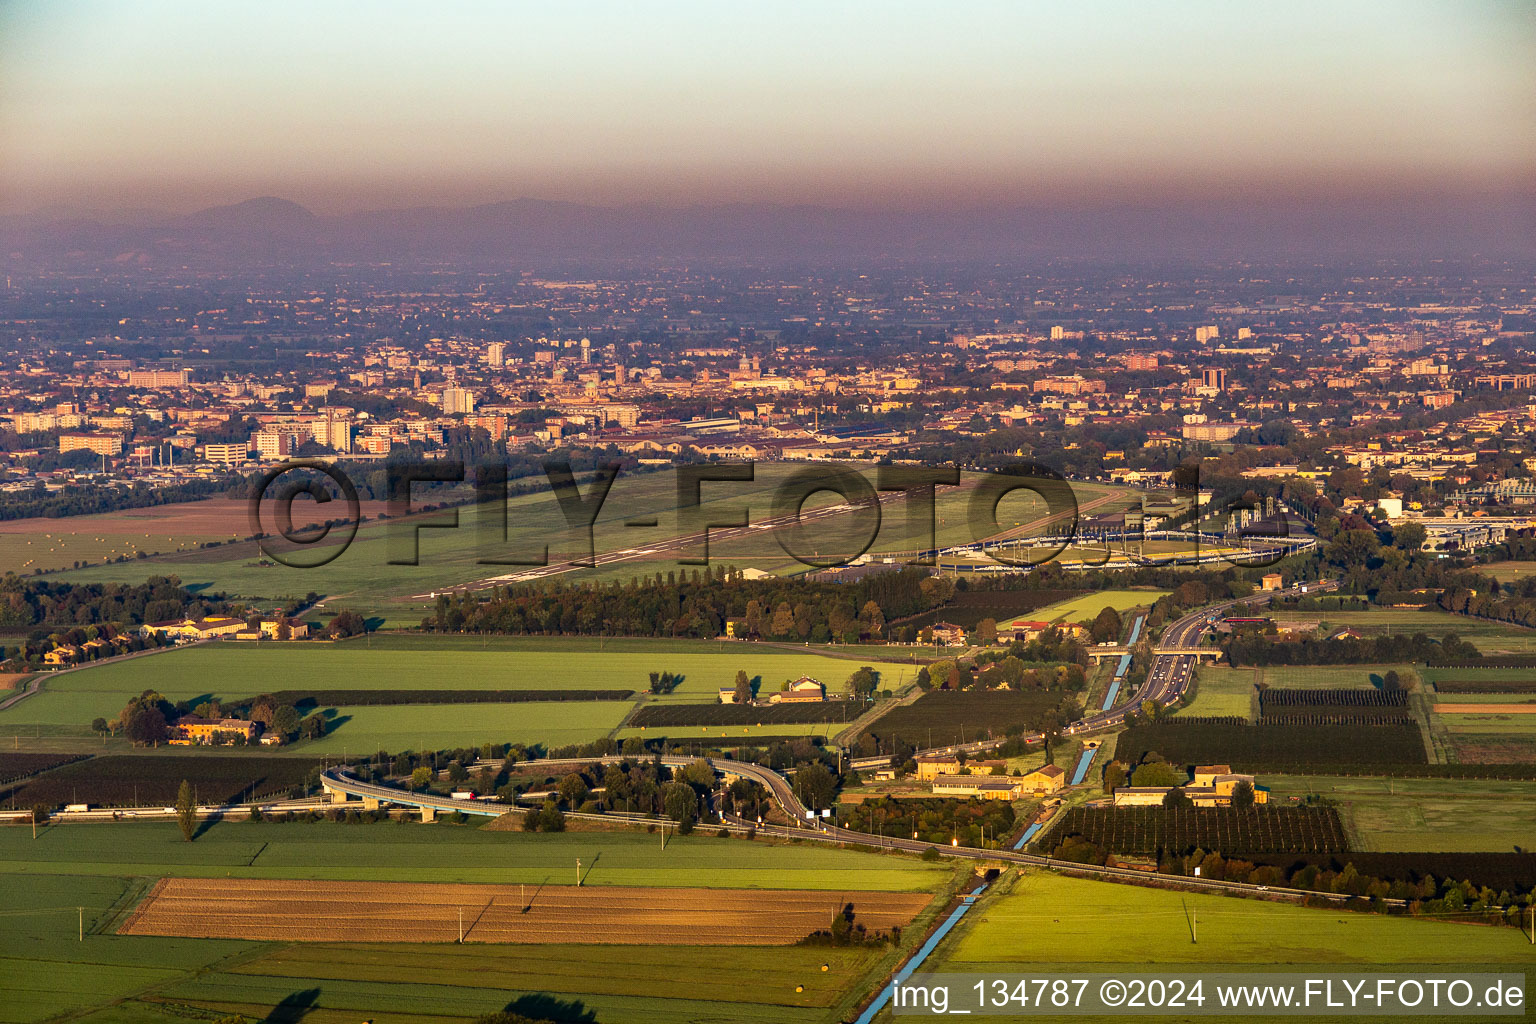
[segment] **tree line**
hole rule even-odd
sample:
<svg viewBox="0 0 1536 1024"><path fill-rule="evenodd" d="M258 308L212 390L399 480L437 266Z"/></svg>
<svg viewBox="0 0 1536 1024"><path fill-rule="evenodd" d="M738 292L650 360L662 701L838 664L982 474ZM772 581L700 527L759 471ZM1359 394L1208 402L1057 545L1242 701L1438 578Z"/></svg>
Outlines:
<svg viewBox="0 0 1536 1024"><path fill-rule="evenodd" d="M701 570L658 572L652 576L608 583L511 585L483 594L439 595L433 615L422 621L422 629L443 632L715 638L725 633L729 622L737 637L821 643L886 640L887 620L939 606L952 595L954 583L918 567L871 575L853 584L839 584L777 579L749 580L735 567L717 566Z"/></svg>

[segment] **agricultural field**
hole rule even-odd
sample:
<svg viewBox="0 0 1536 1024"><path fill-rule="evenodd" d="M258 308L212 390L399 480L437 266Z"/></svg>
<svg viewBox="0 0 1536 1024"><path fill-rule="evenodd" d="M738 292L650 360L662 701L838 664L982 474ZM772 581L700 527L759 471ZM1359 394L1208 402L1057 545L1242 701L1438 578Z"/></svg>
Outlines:
<svg viewBox="0 0 1536 1024"><path fill-rule="evenodd" d="M1292 666L1238 667L1201 665L1196 670L1195 696L1188 706L1175 713L1181 717L1236 716L1254 718L1256 688L1260 685L1291 690L1306 689L1329 690L1341 689L1380 690L1387 671L1397 671L1404 689L1411 688L1426 670L1405 664L1388 665L1340 666Z"/></svg>
<svg viewBox="0 0 1536 1024"><path fill-rule="evenodd" d="M32 775L82 759L85 755L73 754L0 752L0 786L4 786Z"/></svg>
<svg viewBox="0 0 1536 1024"><path fill-rule="evenodd" d="M933 899L929 894L855 891L764 891L564 885L527 886L285 880L163 878L120 927L121 934L297 941L637 944L791 945L829 924L850 903L857 921L873 932L904 926Z"/></svg>
<svg viewBox="0 0 1536 1024"><path fill-rule="evenodd" d="M168 806L174 802L182 779L193 781L200 803L221 803L288 795L298 791L318 769L318 759L306 757L274 756L256 751L240 754L222 754L188 750L173 754L106 755L77 760L20 783L2 796L8 805L24 808L39 804L51 807L78 802L116 806Z"/></svg>
<svg viewBox="0 0 1536 1024"><path fill-rule="evenodd" d="M1262 781L1271 790L1270 801L1319 796L1327 798L1337 809L1347 831L1350 850L1386 852L1474 851L1493 852L1536 847L1536 782L1481 779L1429 779L1295 775L1266 776Z"/></svg>
<svg viewBox="0 0 1536 1024"><path fill-rule="evenodd" d="M980 964L1220 964L1269 965L1312 964L1336 968L1361 964L1462 964L1477 968L1498 964L1529 964L1530 946L1516 929L1486 927L1303 907L1289 904L1111 884L1030 871L1015 877L1010 890L987 898L963 920L958 940L924 970L967 971ZM1198 945L1191 942L1190 911L1198 913Z"/></svg>
<svg viewBox="0 0 1536 1024"><path fill-rule="evenodd" d="M880 669L882 687L898 688L910 681L918 666L882 663L863 650L851 659L772 645L737 642L404 636L371 636L343 643L207 644L93 667L48 678L43 690L0 713L0 738L45 731L87 737L94 717L114 718L130 698L152 688L172 700L198 701L214 695L230 703L274 690L324 692L328 699L342 699L347 691L412 690L437 694L466 690L646 691L651 670L672 671L683 681L664 701L714 703L719 689L731 686L739 669L771 686L806 674L823 681L835 692L862 663ZM304 742L303 751L330 752L477 745L484 741L538 743L552 746L595 739L616 728L634 703L627 701L546 702L484 705L446 704L433 697L431 706L337 703L326 706L331 729L323 740Z"/></svg>
<svg viewBox="0 0 1536 1024"><path fill-rule="evenodd" d="M947 884L952 868L908 858L805 844L756 842L703 835L677 836L669 832L663 849L657 835L634 829L535 834L442 823L432 825L400 820L367 824L227 821L209 825L193 843L186 843L171 821L56 825L41 830L35 842L26 828L0 828L0 876L51 874L275 879L292 878L369 881L555 884L574 880L575 860L583 860L583 886L683 886L744 889L858 889L900 892L930 892Z"/></svg>
<svg viewBox="0 0 1536 1024"><path fill-rule="evenodd" d="M1421 729L1416 725L1229 725L1164 721L1132 726L1119 736L1116 753L1120 760L1136 764L1151 752L1175 764L1229 764L1239 771L1290 766L1303 771L1306 765L1359 765L1382 766L1428 763Z"/></svg>
<svg viewBox="0 0 1536 1024"><path fill-rule="evenodd" d="M1413 724L1417 721L1409 707L1408 693L1403 690L1380 690L1356 688L1316 689L1267 688L1259 692L1260 711L1259 724L1264 726L1273 725L1398 725Z"/></svg>
<svg viewBox="0 0 1536 1024"><path fill-rule="evenodd" d="M1471 668L1457 667L1425 667L1418 670L1420 676L1437 690L1441 689L1442 685L1467 692L1517 692L1526 687L1536 688L1536 668L1484 667ZM1487 691L1480 690L1479 687L1490 687Z"/></svg>
<svg viewBox="0 0 1536 1024"><path fill-rule="evenodd" d="M494 884L503 891L573 890L575 858L583 860L583 895L608 887L710 887L710 893L737 899L740 888L820 890L804 899L847 903L849 882L923 904L951 884L951 869L905 858L814 847L671 835L663 851L654 836L638 831L528 835L441 824L215 823L189 845L168 822L46 827L34 843L28 829L0 828L0 885L8 895L6 924L0 934L0 1022L34 1024L65 1014L97 1024L158 1024L187 1015L241 1013L251 1020L409 1024L462 1020L509 1006L543 1016L577 1017L596 1012L605 1024L642 1024L659 1019L708 1019L725 1024L818 1024L874 969L897 956L885 948L777 947L744 975L739 946L615 946L477 943L358 945L195 939L115 933L154 880L169 875L205 878L220 888L231 878L306 879ZM84 942L76 941L77 907L83 907Z"/></svg>
<svg viewBox="0 0 1536 1024"><path fill-rule="evenodd" d="M984 619L990 618L1000 625L1018 619L1028 619L1035 609L1072 599L1081 595L1081 591L1063 590L1022 590L1018 591L957 591L951 600L938 608L891 622L891 626L908 625L920 628L942 621L958 625L970 632Z"/></svg>
<svg viewBox="0 0 1536 1024"><path fill-rule="evenodd" d="M149 555L198 550L204 543L226 541L251 534L244 502L220 498L73 517L0 520L0 568L24 574L70 568L80 562L98 563L123 556L138 561L139 551ZM133 582L142 582L144 577L155 573L141 568ZM303 519L295 512L296 525L303 525Z"/></svg>
<svg viewBox="0 0 1536 1024"><path fill-rule="evenodd" d="M310 689L306 690L280 690L268 692L276 704L293 704L300 712L339 705L382 706L433 704L508 703L536 703L592 701L626 701L635 695L633 690L589 690L579 689L557 690L492 690L470 689L435 690L395 689L365 690L329 689ZM223 703L226 713L234 707L245 713L251 704L247 701Z"/></svg>
<svg viewBox="0 0 1536 1024"><path fill-rule="evenodd" d="M586 701L496 704L344 705L324 709L328 731L323 738L296 743L293 748L311 754L335 755L365 751L432 750L503 742L550 748L589 742L603 737L618 726L633 705L627 701Z"/></svg>
<svg viewBox="0 0 1536 1024"><path fill-rule="evenodd" d="M1032 621L1065 622L1089 622L1105 607L1111 607L1122 614L1136 607L1149 606L1171 591L1147 589L1143 590L1114 590L1098 591L1066 599L1037 609L1019 618Z"/></svg>
<svg viewBox="0 0 1536 1024"><path fill-rule="evenodd" d="M1521 581L1536 574L1536 561L1523 561L1513 560L1490 563L1476 566L1474 571L1480 574L1490 576L1502 583L1511 583Z"/></svg>
<svg viewBox="0 0 1536 1024"><path fill-rule="evenodd" d="M1517 655L1536 654L1536 631L1516 625L1475 618L1438 610L1371 608L1362 610L1297 611L1284 610L1273 613L1277 623L1311 627L1324 622L1331 628L1348 627L1368 636L1386 633L1407 634L1421 632L1436 638L1452 633L1474 644L1483 655L1513 654Z"/></svg>
<svg viewBox="0 0 1536 1024"><path fill-rule="evenodd" d="M794 724L753 723L748 725L663 726L652 728L641 726L625 726L612 735L619 741L632 739L647 740L664 738L673 744L686 747L691 744L700 750L710 748L728 748L745 744L764 745L783 740L811 737L819 737L828 742L846 727L845 722L820 721Z"/></svg>
<svg viewBox="0 0 1536 1024"><path fill-rule="evenodd" d="M1450 713L1437 709L1433 714L1433 725L1447 737L1458 764L1536 764L1536 714L1532 714L1530 705L1508 707L1494 703L1482 705L1480 710L1473 712L1470 705L1448 705L1456 710Z"/></svg>
<svg viewBox="0 0 1536 1024"><path fill-rule="evenodd" d="M1066 695L1060 690L972 690L959 691L932 690L911 704L895 708L877 719L867 731L884 743L900 739L920 749L999 736L1016 727L1023 731L1032 721L1055 708Z"/></svg>
<svg viewBox="0 0 1536 1024"><path fill-rule="evenodd" d="M1187 706L1173 713L1178 717L1212 717L1235 716L1247 719L1251 716L1258 671L1254 669L1201 665L1196 668L1193 698Z"/></svg>
<svg viewBox="0 0 1536 1024"><path fill-rule="evenodd" d="M489 1003L493 1009L508 1003L506 991L580 996L578 1000L522 996L524 1012L536 1012L540 1005L585 1006L601 1014L600 1020L632 1020L643 1004L662 1019L707 1019L724 1021L821 1019L811 1009L828 1007L881 958L876 950L778 947L768 956L755 957L750 973L742 971L742 951L720 946L609 946L597 951L588 945L314 944L285 947L230 967L227 973L183 988L200 1006L215 1006L210 996L223 1000L272 991L319 988L319 1012L350 1005L373 1014L373 1007L415 1004L417 992L439 994L434 1019ZM373 1018L383 1024L388 1014Z"/></svg>
<svg viewBox="0 0 1536 1024"><path fill-rule="evenodd" d="M1436 736L1449 748L1452 759L1461 764L1536 764L1536 714L1530 713L1536 704L1536 668L1429 668L1421 671L1433 686L1430 722Z"/></svg>
<svg viewBox="0 0 1536 1024"><path fill-rule="evenodd" d="M1507 697L1515 700L1536 698L1536 679L1489 678L1480 680L1460 678L1456 679L1442 679L1434 684L1436 700L1458 699L1465 696L1475 696L1481 698Z"/></svg>
<svg viewBox="0 0 1536 1024"><path fill-rule="evenodd" d="M1218 852L1229 858L1254 853L1329 853L1350 849L1343 825L1332 807L1255 806L1250 808L1173 808L1153 807L1091 808L1079 806L1068 809L1050 833L1052 843L1075 835L1112 854L1156 855L1162 852L1182 854L1197 848Z"/></svg>
<svg viewBox="0 0 1536 1024"><path fill-rule="evenodd" d="M728 704L653 704L642 706L629 721L630 726L658 730L664 727L762 725L766 726L844 723L852 721L869 708L863 701L845 700L829 700L815 703L778 704L763 706Z"/></svg>

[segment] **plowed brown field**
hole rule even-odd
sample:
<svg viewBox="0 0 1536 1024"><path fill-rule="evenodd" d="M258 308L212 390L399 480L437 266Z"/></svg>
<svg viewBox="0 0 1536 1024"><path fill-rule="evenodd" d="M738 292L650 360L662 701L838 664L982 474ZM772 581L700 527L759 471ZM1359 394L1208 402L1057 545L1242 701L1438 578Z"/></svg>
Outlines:
<svg viewBox="0 0 1536 1024"><path fill-rule="evenodd" d="M907 923L933 899L929 894L855 891L735 890L594 886L537 886L234 879L163 878L119 930L124 934L295 941L456 942L461 910L465 942L741 945L787 945L829 925L833 915L846 903L853 903L856 920L872 932Z"/></svg>

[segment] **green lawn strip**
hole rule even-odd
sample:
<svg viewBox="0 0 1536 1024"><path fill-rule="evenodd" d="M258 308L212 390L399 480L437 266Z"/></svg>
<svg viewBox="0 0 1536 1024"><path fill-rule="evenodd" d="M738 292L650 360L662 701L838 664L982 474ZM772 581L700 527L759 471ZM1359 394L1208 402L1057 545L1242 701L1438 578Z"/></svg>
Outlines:
<svg viewBox="0 0 1536 1024"><path fill-rule="evenodd" d="M1019 879L1010 892L968 914L951 955L932 965L931 970L968 970L967 964L990 963L1164 965L1174 963L1253 965L1315 964L1341 968L1359 964L1434 963L1452 965L1529 964L1531 947L1516 929L1403 918L1099 882L1031 872ZM1190 943L1190 910L1198 911L1198 945Z"/></svg>

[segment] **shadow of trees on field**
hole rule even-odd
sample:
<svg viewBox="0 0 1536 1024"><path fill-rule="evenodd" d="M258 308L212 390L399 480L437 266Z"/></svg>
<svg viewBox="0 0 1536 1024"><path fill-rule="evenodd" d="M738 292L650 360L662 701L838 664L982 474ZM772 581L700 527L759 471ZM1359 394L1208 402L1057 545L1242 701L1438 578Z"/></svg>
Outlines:
<svg viewBox="0 0 1536 1024"><path fill-rule="evenodd" d="M317 1007L321 990L318 986L292 993L286 997L262 1020L262 1024L296 1024Z"/></svg>
<svg viewBox="0 0 1536 1024"><path fill-rule="evenodd" d="M507 1003L503 1012L515 1013L538 1020L546 1020L574 1024L591 1024L597 1020L595 1010L588 1009L580 1000L564 1000L547 993L531 993L519 997Z"/></svg>
<svg viewBox="0 0 1536 1024"><path fill-rule="evenodd" d="M222 821L224 817L222 813L215 812L199 819L191 838L195 841L211 829L216 824Z"/></svg>

